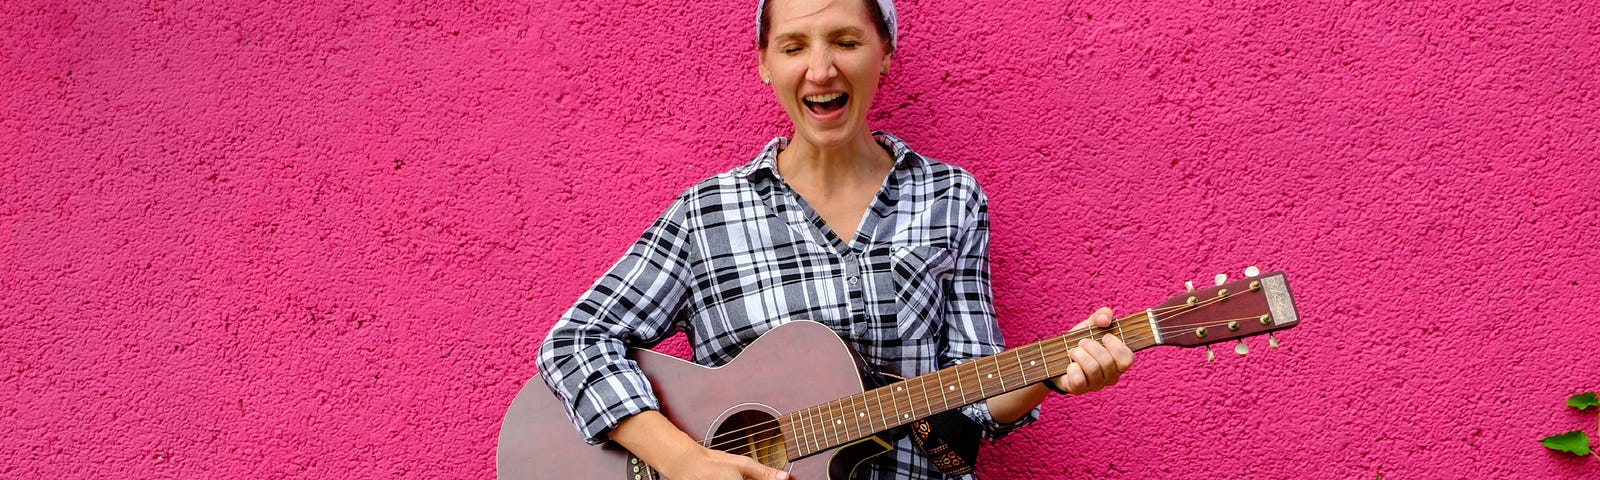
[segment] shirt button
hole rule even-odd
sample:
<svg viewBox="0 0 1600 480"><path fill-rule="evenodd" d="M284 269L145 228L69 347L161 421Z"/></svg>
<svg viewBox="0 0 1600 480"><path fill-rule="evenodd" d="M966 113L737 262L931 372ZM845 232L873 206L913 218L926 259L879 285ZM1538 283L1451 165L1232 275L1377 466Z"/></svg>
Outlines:
<svg viewBox="0 0 1600 480"><path fill-rule="evenodd" d="M859 282L859 277L855 276L847 277L847 281L849 285L854 286L858 284Z"/></svg>

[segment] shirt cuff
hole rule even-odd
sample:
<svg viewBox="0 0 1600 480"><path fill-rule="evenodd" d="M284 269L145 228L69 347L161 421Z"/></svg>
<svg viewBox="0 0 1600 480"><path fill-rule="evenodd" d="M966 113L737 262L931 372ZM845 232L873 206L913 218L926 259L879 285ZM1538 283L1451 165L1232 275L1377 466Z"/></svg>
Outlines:
<svg viewBox="0 0 1600 480"><path fill-rule="evenodd" d="M1038 419L1040 414L1040 408L1036 407L1015 421L1004 423L996 421L989 410L986 401L980 401L962 407L960 411L982 427L984 437L993 440L999 439L1022 427L1032 423Z"/></svg>
<svg viewBox="0 0 1600 480"><path fill-rule="evenodd" d="M622 365L607 365L590 376L575 390L579 393L571 403L573 422L587 443L595 445L609 441L609 432L628 416L647 410L659 410L660 406L648 381L638 369L634 361L628 360Z"/></svg>

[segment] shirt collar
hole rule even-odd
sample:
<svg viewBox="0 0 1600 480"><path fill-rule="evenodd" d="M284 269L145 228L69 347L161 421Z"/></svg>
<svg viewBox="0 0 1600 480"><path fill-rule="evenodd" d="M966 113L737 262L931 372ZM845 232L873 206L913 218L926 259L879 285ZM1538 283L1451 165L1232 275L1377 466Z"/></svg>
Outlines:
<svg viewBox="0 0 1600 480"><path fill-rule="evenodd" d="M762 172L767 172L775 178L780 178L776 168L776 156L790 144L790 138L780 136L769 141L757 157L750 162L731 171L734 176L743 177L751 177ZM894 158L894 170L914 167L918 168L926 166L926 159L915 153L904 141L893 135L885 132L878 131L872 133L875 140L882 146L886 147Z"/></svg>

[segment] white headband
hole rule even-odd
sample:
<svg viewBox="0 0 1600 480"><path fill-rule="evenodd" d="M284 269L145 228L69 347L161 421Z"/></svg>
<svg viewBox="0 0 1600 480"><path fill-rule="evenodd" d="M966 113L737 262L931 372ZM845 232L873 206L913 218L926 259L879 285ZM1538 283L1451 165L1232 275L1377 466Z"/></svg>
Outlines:
<svg viewBox="0 0 1600 480"><path fill-rule="evenodd" d="M897 22L895 9L892 0L875 0L878 7L881 13L889 34L889 42L890 50L897 50ZM757 23L756 32L758 44L765 33L761 29L761 21L767 0L760 0L756 14Z"/></svg>

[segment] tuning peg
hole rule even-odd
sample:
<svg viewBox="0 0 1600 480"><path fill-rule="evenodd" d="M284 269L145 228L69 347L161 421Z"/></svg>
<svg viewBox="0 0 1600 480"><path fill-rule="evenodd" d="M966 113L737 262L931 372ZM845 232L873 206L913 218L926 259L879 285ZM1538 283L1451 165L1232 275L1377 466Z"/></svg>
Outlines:
<svg viewBox="0 0 1600 480"><path fill-rule="evenodd" d="M1275 337L1275 335L1269 332L1269 347L1276 350L1279 346L1278 340Z"/></svg>
<svg viewBox="0 0 1600 480"><path fill-rule="evenodd" d="M1227 282L1227 278L1228 278L1226 274L1220 274L1220 273L1215 276L1214 281L1215 281L1215 285L1220 286Z"/></svg>
<svg viewBox="0 0 1600 480"><path fill-rule="evenodd" d="M1248 266L1245 270L1246 277L1253 278L1259 275L1260 273L1259 269L1255 266Z"/></svg>
<svg viewBox="0 0 1600 480"><path fill-rule="evenodd" d="M1187 292L1193 292L1194 288L1193 281L1186 281L1185 283L1185 287Z"/></svg>
<svg viewBox="0 0 1600 480"><path fill-rule="evenodd" d="M1234 349L1235 353L1241 356L1247 355L1249 352L1249 348L1241 339L1236 345Z"/></svg>
<svg viewBox="0 0 1600 480"><path fill-rule="evenodd" d="M1205 346L1206 352L1206 358L1208 362L1214 362L1215 358L1214 353L1209 345Z"/></svg>

